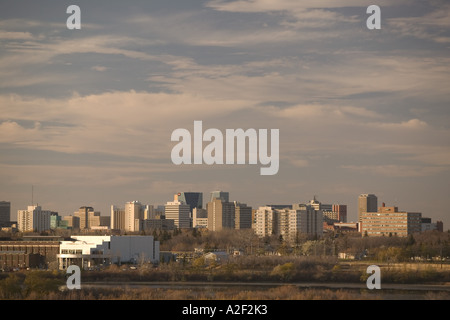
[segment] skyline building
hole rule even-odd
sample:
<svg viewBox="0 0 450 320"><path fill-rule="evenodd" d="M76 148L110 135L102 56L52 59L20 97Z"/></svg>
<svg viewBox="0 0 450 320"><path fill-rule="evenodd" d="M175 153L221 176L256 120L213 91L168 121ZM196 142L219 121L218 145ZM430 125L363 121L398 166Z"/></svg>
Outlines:
<svg viewBox="0 0 450 320"><path fill-rule="evenodd" d="M74 212L74 216L79 218L79 229L82 230L91 229L101 227L105 227L109 228L110 224L110 217L101 216L101 214L99 211L95 211L93 207L87 206L83 206L79 208L79 210Z"/></svg>
<svg viewBox="0 0 450 320"><path fill-rule="evenodd" d="M317 200L315 195L312 200L309 201L308 205L309 205L317 211L321 210L326 211L332 211L332 205L330 204L324 204Z"/></svg>
<svg viewBox="0 0 450 320"><path fill-rule="evenodd" d="M11 203L8 201L0 201L0 227L9 225L11 220Z"/></svg>
<svg viewBox="0 0 450 320"><path fill-rule="evenodd" d="M252 207L247 206L247 204L241 203L234 201L235 211L235 219L234 217L235 223L235 229L251 229L252 227Z"/></svg>
<svg viewBox="0 0 450 320"><path fill-rule="evenodd" d="M93 207L85 206L83 206L79 208L79 210L74 212L74 216L78 217L80 222L80 229L88 229L89 227L89 221L90 217L92 217L96 215L100 215L100 213L99 212L95 212Z"/></svg>
<svg viewBox="0 0 450 320"><path fill-rule="evenodd" d="M210 195L210 201L208 202L212 202L215 199L220 199L224 202L229 202L229 192L219 191L212 191Z"/></svg>
<svg viewBox="0 0 450 320"><path fill-rule="evenodd" d="M124 221L125 225L124 230L133 232L142 230L141 229L141 222L144 218L144 213L145 207L138 201L130 201L125 203L124 214Z"/></svg>
<svg viewBox="0 0 450 320"><path fill-rule="evenodd" d="M336 213L337 217L337 220L340 222L346 223L347 221L347 205L335 204L333 204L332 208L332 212Z"/></svg>
<svg viewBox="0 0 450 320"><path fill-rule="evenodd" d="M114 230L125 230L125 210L124 208L120 208L114 205L111 205L111 209L110 211L111 217L111 221L110 228Z"/></svg>
<svg viewBox="0 0 450 320"><path fill-rule="evenodd" d="M178 194L174 194L174 201L166 203L165 208L165 218L169 220L174 220L174 226L177 228L191 228L190 213L190 206L183 202L179 201Z"/></svg>
<svg viewBox="0 0 450 320"><path fill-rule="evenodd" d="M235 229L235 204L227 201L223 201L222 198L215 197L212 201L207 203L208 229L212 231L219 231L225 228L231 229Z"/></svg>
<svg viewBox="0 0 450 320"><path fill-rule="evenodd" d="M418 212L411 212L399 211L397 207L386 207L383 202L383 206L379 208L377 212L361 212L361 232L363 236L394 236L405 237L411 234L422 231L422 214Z"/></svg>
<svg viewBox="0 0 450 320"><path fill-rule="evenodd" d="M192 218L192 227L195 228L207 228L208 226L208 220L207 209L195 208L193 209Z"/></svg>
<svg viewBox="0 0 450 320"><path fill-rule="evenodd" d="M261 237L276 235L282 236L283 238L291 241L295 241L296 237L301 233L321 236L323 233L323 221L322 210L315 210L315 208L309 204L294 204L293 209L285 208L276 208L267 206L263 207L259 207L255 213L255 219L254 230L257 235Z"/></svg>
<svg viewBox="0 0 450 320"><path fill-rule="evenodd" d="M194 208L203 208L203 193L199 192L179 192L178 195L178 200L187 204L190 206L190 212L192 213Z"/></svg>
<svg viewBox="0 0 450 320"><path fill-rule="evenodd" d="M80 218L76 216L71 215L67 216L63 216L61 220L66 221L67 227L69 229L75 230L80 229Z"/></svg>
<svg viewBox="0 0 450 320"><path fill-rule="evenodd" d="M255 222L253 226L255 233L260 237L269 236L276 233L277 227L277 220L276 213L275 209L269 206L265 206L263 207L259 207L255 213ZM278 210L283 210L282 208Z"/></svg>
<svg viewBox="0 0 450 320"><path fill-rule="evenodd" d="M18 210L17 218L18 226L18 230L22 232L39 232L43 231L50 230L50 217L53 212L48 210L42 210L41 206L35 205L37 206L28 206L27 210Z"/></svg>
<svg viewBox="0 0 450 320"><path fill-rule="evenodd" d="M358 198L358 222L361 222L362 214L362 213L367 212L377 212L378 208L377 200L377 196L373 194L361 194Z"/></svg>

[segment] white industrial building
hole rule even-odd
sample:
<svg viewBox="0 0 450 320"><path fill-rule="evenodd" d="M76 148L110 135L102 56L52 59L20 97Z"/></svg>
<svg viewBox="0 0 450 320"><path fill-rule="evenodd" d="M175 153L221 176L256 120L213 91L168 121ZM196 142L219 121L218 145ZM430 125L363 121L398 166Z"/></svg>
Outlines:
<svg viewBox="0 0 450 320"><path fill-rule="evenodd" d="M98 265L107 265L113 263L131 263L150 262L155 263L159 262L159 257L160 253L159 246L159 241L154 241L153 236L72 236L72 241L62 241L60 244L60 250L57 256L60 270L65 269L71 265L77 265L85 269Z"/></svg>

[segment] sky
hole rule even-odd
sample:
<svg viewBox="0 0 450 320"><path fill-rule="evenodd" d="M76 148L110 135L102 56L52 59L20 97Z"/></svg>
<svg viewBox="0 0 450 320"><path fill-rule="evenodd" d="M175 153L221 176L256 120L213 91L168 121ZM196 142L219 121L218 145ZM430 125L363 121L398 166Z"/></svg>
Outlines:
<svg viewBox="0 0 450 320"><path fill-rule="evenodd" d="M182 191L203 192L205 201L212 190L229 191L231 201L240 201L256 208L261 205L304 203L316 196L320 202L348 204L348 221L357 219L357 199L360 193L376 193L379 202L405 211L422 212L422 216L443 221L445 230L450 228L449 198L450 194L450 7L449 1L263 0L219 0L43 1L0 1L0 200L11 201L11 217L16 220L18 210L34 203L63 215L73 214L80 206L92 206L106 216L111 205L123 206L128 201L138 200L144 204L162 205L173 199L173 194ZM260 175L260 165L176 165L171 162L171 152L176 143L170 140L173 130L184 128L192 132L195 120L202 121L204 129L279 129L279 172L274 175ZM368 5L377 4L381 10L381 29L369 30L366 25ZM81 30L67 29L67 6L77 4L81 11Z"/></svg>

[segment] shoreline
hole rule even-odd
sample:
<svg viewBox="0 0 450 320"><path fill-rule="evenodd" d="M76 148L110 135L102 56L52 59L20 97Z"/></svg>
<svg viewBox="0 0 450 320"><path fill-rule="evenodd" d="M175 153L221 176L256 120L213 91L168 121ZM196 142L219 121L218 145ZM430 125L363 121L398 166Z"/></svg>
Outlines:
<svg viewBox="0 0 450 320"><path fill-rule="evenodd" d="M82 283L82 287L115 287L119 286L124 287L160 287L169 288L173 287L175 289L194 287L223 287L230 288L239 286L252 288L263 287L272 287L293 286L306 289L366 289L370 291L367 287L365 283L335 283L331 282L327 283L321 282L295 282L291 283L281 282L232 282L220 281L216 282L202 281L131 281L127 282L123 281L90 281L88 282ZM381 285L381 290L396 290L429 291L446 291L450 292L450 283L438 283L416 284L399 284L387 283Z"/></svg>

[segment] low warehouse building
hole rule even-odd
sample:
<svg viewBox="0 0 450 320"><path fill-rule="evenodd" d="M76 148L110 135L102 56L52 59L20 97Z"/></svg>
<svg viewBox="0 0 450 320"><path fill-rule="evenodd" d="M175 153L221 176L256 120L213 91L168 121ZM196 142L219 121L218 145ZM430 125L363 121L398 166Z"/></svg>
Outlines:
<svg viewBox="0 0 450 320"><path fill-rule="evenodd" d="M129 263L148 262L157 263L159 260L159 241L154 241L153 236L73 236L71 241L62 241L60 245L60 251L57 256L59 263L59 269L65 269L71 265L77 265L85 269L101 264L106 265L112 263Z"/></svg>

